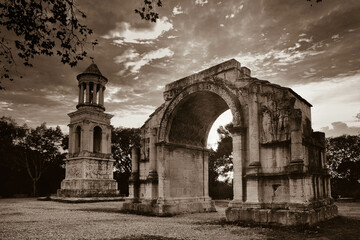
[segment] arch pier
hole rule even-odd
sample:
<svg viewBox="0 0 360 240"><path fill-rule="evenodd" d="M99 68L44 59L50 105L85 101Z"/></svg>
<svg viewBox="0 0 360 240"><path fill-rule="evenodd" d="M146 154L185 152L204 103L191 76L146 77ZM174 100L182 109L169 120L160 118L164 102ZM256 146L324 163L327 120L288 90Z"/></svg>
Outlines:
<svg viewBox="0 0 360 240"><path fill-rule="evenodd" d="M330 193L330 176L325 164L325 138L324 133L313 131L311 127L311 104L289 88L284 87L251 77L250 69L243 67L236 60L232 59L218 65L166 85L164 93L164 102L149 118L141 128L141 147L132 150L132 172L129 197L123 205L124 210L159 215L170 215L188 212L206 212L215 211L215 207L208 193L208 165L209 151L206 147L209 130L218 116L229 108L234 118L231 132L233 140L234 196L226 211L227 221L249 221L289 225L304 224L311 224L334 217L338 212Z"/></svg>
<svg viewBox="0 0 360 240"><path fill-rule="evenodd" d="M105 113L104 98L105 84L109 81L101 73L95 64L91 64L85 71L77 76L79 91L79 98L77 107L77 111L68 114L70 118L69 131L69 153L66 160L66 169L65 178L61 183L61 189L58 190L57 196L61 198L78 197L103 197L118 196L117 183L113 178L113 168L114 160L111 153L111 130L110 121L112 115Z"/></svg>

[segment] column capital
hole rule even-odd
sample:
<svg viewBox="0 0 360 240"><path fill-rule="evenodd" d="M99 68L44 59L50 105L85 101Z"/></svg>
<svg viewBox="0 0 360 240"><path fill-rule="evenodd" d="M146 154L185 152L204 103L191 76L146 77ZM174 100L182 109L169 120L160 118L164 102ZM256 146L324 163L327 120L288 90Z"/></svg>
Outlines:
<svg viewBox="0 0 360 240"><path fill-rule="evenodd" d="M246 133L247 129L246 127L238 126L232 126L229 128L229 132L232 134L242 134Z"/></svg>

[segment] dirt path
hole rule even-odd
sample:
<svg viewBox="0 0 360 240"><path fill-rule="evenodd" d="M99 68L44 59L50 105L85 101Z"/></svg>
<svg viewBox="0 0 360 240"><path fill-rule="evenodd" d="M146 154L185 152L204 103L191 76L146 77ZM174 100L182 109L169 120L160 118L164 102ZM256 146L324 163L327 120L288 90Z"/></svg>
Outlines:
<svg viewBox="0 0 360 240"><path fill-rule="evenodd" d="M159 239L164 240L175 239L279 239L292 238L293 240L300 239L360 239L360 203L346 203L339 205L340 215L348 216L352 218L341 217L331 222L307 229L285 228L270 228L241 226L226 224L224 220L226 203L217 204L218 213L192 214L181 215L169 218L163 218L124 214L118 212L123 202L89 203L70 204L48 201L38 201L34 199L0 199L0 239L135 239Z"/></svg>

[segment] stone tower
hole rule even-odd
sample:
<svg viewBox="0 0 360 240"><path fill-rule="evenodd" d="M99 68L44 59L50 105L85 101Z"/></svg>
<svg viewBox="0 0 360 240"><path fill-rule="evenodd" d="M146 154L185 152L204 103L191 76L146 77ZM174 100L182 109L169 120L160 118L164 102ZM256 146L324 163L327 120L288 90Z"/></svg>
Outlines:
<svg viewBox="0 0 360 240"><path fill-rule="evenodd" d="M77 76L79 92L77 111L67 114L70 118L69 131L69 153L66 160L66 173L65 178L61 183L61 189L58 190L57 197L105 197L118 195L117 183L113 178L113 166L114 160L111 154L111 132L110 121L112 115L105 113L104 100L104 96L105 86L108 81L101 73L96 64L93 63L82 73Z"/></svg>

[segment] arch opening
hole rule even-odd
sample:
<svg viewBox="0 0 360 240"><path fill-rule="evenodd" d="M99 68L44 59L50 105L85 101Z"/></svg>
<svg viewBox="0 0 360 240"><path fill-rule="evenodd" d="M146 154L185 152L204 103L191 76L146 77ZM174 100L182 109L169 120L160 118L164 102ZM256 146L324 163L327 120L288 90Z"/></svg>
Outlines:
<svg viewBox="0 0 360 240"><path fill-rule="evenodd" d="M228 125L232 123L233 116L230 109L221 114L212 125L211 129L209 132L207 144L208 148L212 150L209 155L209 196L213 199L233 199L233 154L232 137Z"/></svg>
<svg viewBox="0 0 360 240"><path fill-rule="evenodd" d="M77 126L75 133L75 153L77 153L81 151L81 127L79 126Z"/></svg>
<svg viewBox="0 0 360 240"><path fill-rule="evenodd" d="M93 136L93 152L98 153L102 152L101 151L101 142L102 134L102 130L99 126L95 126L97 127L94 127Z"/></svg>
<svg viewBox="0 0 360 240"><path fill-rule="evenodd" d="M193 93L183 99L174 110L171 122L171 126L168 137L169 142L179 144L205 148L207 147L208 135L211 128L216 119L224 112L230 108L225 101L218 95L212 92L202 91L200 92Z"/></svg>
<svg viewBox="0 0 360 240"><path fill-rule="evenodd" d="M233 116L229 106L222 96L210 91L198 91L188 95L181 100L173 111L169 122L168 137L168 142L173 146L171 151L175 160L170 162L170 175L172 180L170 184L171 188L170 195L173 197L182 197L180 196L193 197L209 196L219 199L223 195L227 198L232 198L233 195L231 179L227 182L218 178L217 170L214 164L213 152L209 146L209 140L215 142L218 138L217 128L221 125L225 125L233 121ZM186 175L187 181L178 182L176 179L181 179ZM232 140L230 139L230 147L232 150ZM232 158L228 161L232 167Z"/></svg>

